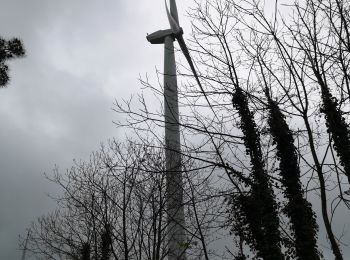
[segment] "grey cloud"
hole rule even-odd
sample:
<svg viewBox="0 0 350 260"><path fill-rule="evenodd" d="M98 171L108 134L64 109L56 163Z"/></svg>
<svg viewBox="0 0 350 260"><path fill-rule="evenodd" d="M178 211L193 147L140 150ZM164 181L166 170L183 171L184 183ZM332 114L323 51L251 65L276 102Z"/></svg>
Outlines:
<svg viewBox="0 0 350 260"><path fill-rule="evenodd" d="M43 172L50 173L56 164L63 171L72 165L72 159L88 159L91 152L99 148L100 142L112 137L124 136L111 122L119 117L111 110L115 98L125 98L139 90L138 75L153 71L155 65L161 67L162 49L149 46L145 38L147 32L156 29L159 24L159 17L155 15L148 16L148 11L154 11L154 0L96 1L6 0L0 0L0 35L4 37L20 37L24 42L27 52L27 58L10 62L10 74L12 78L8 88L0 90L0 120L1 124L0 141L0 259L20 259L21 253L18 249L18 234L25 235L25 229L39 216L53 209L55 205L46 195L58 193L57 188L44 179Z"/></svg>

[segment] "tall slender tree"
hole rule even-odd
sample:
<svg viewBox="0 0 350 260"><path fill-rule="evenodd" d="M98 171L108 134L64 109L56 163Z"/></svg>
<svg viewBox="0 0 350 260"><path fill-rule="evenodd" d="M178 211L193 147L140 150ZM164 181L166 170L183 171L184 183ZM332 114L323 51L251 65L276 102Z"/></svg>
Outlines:
<svg viewBox="0 0 350 260"><path fill-rule="evenodd" d="M248 101L246 95L241 88L237 87L233 95L232 101L240 116L240 129L242 130L244 143L246 147L246 154L250 156L250 160L252 167L252 177L253 183L248 194L241 193L233 198L230 203L233 205L232 213L238 218L238 223L240 231L242 227L247 227L243 231L247 241L257 252L259 257L266 259L273 259L275 260L284 259L281 249L281 238L279 230L279 220L277 210L277 206L274 195L267 172L265 170L260 141L260 137L255 123L253 113L249 110Z"/></svg>
<svg viewBox="0 0 350 260"><path fill-rule="evenodd" d="M91 249L90 244L86 242L86 243L83 244L81 250L81 260L90 260L90 253Z"/></svg>
<svg viewBox="0 0 350 260"><path fill-rule="evenodd" d="M100 260L108 260L110 259L111 251L111 241L110 226L107 224L104 231L101 235L101 247L100 252L101 250L101 256Z"/></svg>
<svg viewBox="0 0 350 260"><path fill-rule="evenodd" d="M317 247L317 233L318 227L316 223L315 215L311 207L311 204L305 199L300 180L300 169L298 163L298 159L292 133L277 103L271 97L268 88L266 88L265 92L268 102L268 108L269 112L268 119L268 123L272 137L277 149L277 155L280 161L280 169L281 181L284 188L284 192L287 199L286 206L284 210L291 221L291 226L295 239L295 256L301 260L315 260L320 259ZM291 257L295 257L293 253Z"/></svg>

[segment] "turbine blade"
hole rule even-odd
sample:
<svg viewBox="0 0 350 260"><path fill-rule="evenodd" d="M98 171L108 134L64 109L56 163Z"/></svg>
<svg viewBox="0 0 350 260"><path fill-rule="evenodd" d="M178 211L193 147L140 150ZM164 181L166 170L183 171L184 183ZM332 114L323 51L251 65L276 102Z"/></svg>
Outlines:
<svg viewBox="0 0 350 260"><path fill-rule="evenodd" d="M202 86L201 84L193 62L186 44L182 36L182 35L178 36L176 38L185 57L192 71L193 75L194 75L199 86L202 88Z"/></svg>
<svg viewBox="0 0 350 260"><path fill-rule="evenodd" d="M165 0L165 2L166 10L167 14L171 29L173 30L174 34L175 34L181 30L179 25L177 21L175 19L170 12L167 4L167 0ZM176 10L176 14L177 16L177 12Z"/></svg>
<svg viewBox="0 0 350 260"><path fill-rule="evenodd" d="M175 35L176 38L185 57L190 67L192 72L201 91L207 102L214 114L214 116L218 121L219 119L213 108L205 91L201 83L195 67L193 62L186 44L182 35L181 34L179 35Z"/></svg>
<svg viewBox="0 0 350 260"><path fill-rule="evenodd" d="M172 16L179 26L180 26L178 15L177 7L176 2L175 0L170 0L170 12Z"/></svg>
<svg viewBox="0 0 350 260"><path fill-rule="evenodd" d="M204 90L200 81L195 67L193 62L186 44L182 35L180 35L176 37L176 38L185 57L188 63L195 78L203 94L205 95L205 94ZM209 100L206 101L210 102L209 101ZM207 97L205 98L207 99Z"/></svg>

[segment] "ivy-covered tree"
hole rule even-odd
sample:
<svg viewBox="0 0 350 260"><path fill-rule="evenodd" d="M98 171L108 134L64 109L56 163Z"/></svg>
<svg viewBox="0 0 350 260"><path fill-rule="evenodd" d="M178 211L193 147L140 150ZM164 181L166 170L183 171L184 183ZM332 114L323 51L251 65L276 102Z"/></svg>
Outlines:
<svg viewBox="0 0 350 260"><path fill-rule="evenodd" d="M8 74L9 72L9 68L7 64L6 65L6 61L16 58L23 57L25 54L25 50L22 43L18 38L14 38L10 40L6 40L0 37L0 88L5 87L8 83L10 78Z"/></svg>
<svg viewBox="0 0 350 260"><path fill-rule="evenodd" d="M84 243L81 250L81 260L90 260L90 250L91 252L90 244L88 243Z"/></svg>
<svg viewBox="0 0 350 260"><path fill-rule="evenodd" d="M260 136L257 127L255 123L253 113L249 110L248 101L246 95L238 86L233 94L232 101L235 109L237 110L241 120L240 128L243 133L243 138L246 149L246 154L250 156L250 160L252 167L252 175L251 173L252 184L248 193L241 193L234 195L230 201L232 205L231 211L235 222L232 230L236 233L237 229L234 225L238 225L239 235L243 234L243 236L248 244L257 251L257 255L263 259L273 259L275 260L284 259L281 249L281 238L279 228L279 219L277 211L277 204L275 200L275 196L267 173L264 168L264 164L260 141Z"/></svg>
<svg viewBox="0 0 350 260"><path fill-rule="evenodd" d="M336 98L332 96L328 88L320 77L319 82L321 87L322 99L323 103L321 108L321 112L325 115L326 124L328 131L331 135L333 141L333 145L336 152L339 158L340 163L343 167L349 183L350 183L350 132L349 127L343 116L343 112L338 108L338 102Z"/></svg>
<svg viewBox="0 0 350 260"><path fill-rule="evenodd" d="M101 235L101 258L99 259L104 260L108 260L110 259L111 251L111 247L110 226L107 224L105 229L103 233Z"/></svg>
<svg viewBox="0 0 350 260"><path fill-rule="evenodd" d="M269 112L268 119L268 123L273 140L277 150L277 156L280 161L280 165L279 165L284 194L287 199L284 211L291 221L291 228L293 232L295 241L294 240L295 253L296 259L305 260L315 260L320 259L319 253L317 249L317 235L318 227L316 223L315 215L309 202L304 198L304 194L300 180L300 171L293 135L277 103L271 97L267 87L265 91L268 102L268 108Z"/></svg>

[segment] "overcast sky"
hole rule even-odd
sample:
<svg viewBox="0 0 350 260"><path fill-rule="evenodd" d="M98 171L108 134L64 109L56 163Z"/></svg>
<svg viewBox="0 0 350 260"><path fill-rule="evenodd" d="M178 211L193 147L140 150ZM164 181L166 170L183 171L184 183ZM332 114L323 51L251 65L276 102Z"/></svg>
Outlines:
<svg viewBox="0 0 350 260"><path fill-rule="evenodd" d="M123 131L115 127L112 122L118 120L118 115L112 111L114 99L128 98L131 94L140 92L141 88L138 78L148 73L151 77L155 75L155 67L162 68L163 58L163 50L161 45L150 45L145 38L146 34L159 29L167 29L167 24L163 0L0 0L0 35L7 38L19 37L23 40L27 53L26 58L10 62L12 80L7 88L0 90L0 259L9 260L20 259L21 253L18 249L18 235L24 235L30 223L43 214L52 210L56 205L46 194L55 194L57 188L44 179L43 173L50 174L56 165L63 171L71 166L73 159L88 159L91 152L98 149L101 142L113 137L120 139L124 137ZM182 25L189 24L184 14L186 10L185 1L178 2ZM344 251L349 255L349 246Z"/></svg>
<svg viewBox="0 0 350 260"><path fill-rule="evenodd" d="M114 99L126 98L140 91L141 87L138 81L139 75L155 74L155 67L162 68L162 46L152 46L145 39L146 34L167 27L163 1L147 0L9 0L0 0L0 35L7 38L19 37L23 40L27 53L26 58L10 62L12 80L7 89L0 89L0 231L0 258L5 260L20 259L21 254L18 250L18 234L25 235L26 227L39 216L53 209L55 205L46 194L55 192L56 188L42 177L44 172L50 174L56 164L62 171L69 167L74 159L88 159L90 153L98 148L101 142L113 137L123 138L124 134L113 125L112 121L117 119L117 114L112 111Z"/></svg>

